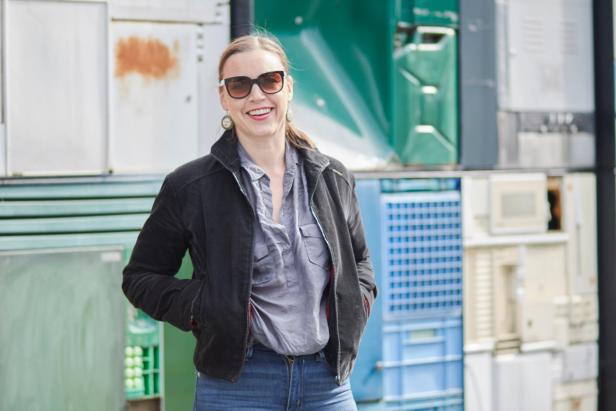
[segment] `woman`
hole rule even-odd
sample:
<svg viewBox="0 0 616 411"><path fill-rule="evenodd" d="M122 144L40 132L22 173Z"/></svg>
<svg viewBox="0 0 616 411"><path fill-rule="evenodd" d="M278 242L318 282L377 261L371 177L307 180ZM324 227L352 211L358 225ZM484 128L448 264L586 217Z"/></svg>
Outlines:
<svg viewBox="0 0 616 411"><path fill-rule="evenodd" d="M193 362L198 371L195 410L232 410L247 409L270 410L356 410L348 380L376 290L354 191L354 178L341 163L318 152L309 138L292 125L288 107L294 91L286 55L278 43L271 38L252 35L236 39L223 52L219 66L221 106L228 112L221 122L226 131L211 149L211 154L181 166L166 177L124 272L123 290L132 303L156 319L166 321L183 330L191 330L197 339ZM190 281L175 278L186 250L190 251L195 273Z"/></svg>

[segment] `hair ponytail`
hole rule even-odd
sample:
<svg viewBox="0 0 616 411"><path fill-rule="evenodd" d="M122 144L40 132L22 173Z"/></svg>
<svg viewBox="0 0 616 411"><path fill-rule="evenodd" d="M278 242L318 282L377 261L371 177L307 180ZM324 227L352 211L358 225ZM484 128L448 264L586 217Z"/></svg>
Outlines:
<svg viewBox="0 0 616 411"><path fill-rule="evenodd" d="M316 147L315 143L312 140L306 133L299 129L289 122L287 122L285 136L287 141L292 145L297 148L304 148L315 149Z"/></svg>

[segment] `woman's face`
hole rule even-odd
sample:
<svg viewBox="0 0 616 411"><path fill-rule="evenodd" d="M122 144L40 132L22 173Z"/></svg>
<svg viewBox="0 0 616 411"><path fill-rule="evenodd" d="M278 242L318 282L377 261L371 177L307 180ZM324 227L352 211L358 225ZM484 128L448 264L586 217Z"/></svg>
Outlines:
<svg viewBox="0 0 616 411"><path fill-rule="evenodd" d="M285 118L289 102L292 98L293 92L292 80L285 72L284 84L280 92L273 94L267 94L262 91L257 84L253 84L250 94L244 98L238 99L230 97L225 87L219 87L221 106L227 111L234 122L236 131L240 137L256 139L274 136L284 138L285 128ZM276 54L259 49L251 51L243 52L232 55L223 66L223 79L239 76L246 76L253 79L264 73L275 71L284 71L284 67Z"/></svg>

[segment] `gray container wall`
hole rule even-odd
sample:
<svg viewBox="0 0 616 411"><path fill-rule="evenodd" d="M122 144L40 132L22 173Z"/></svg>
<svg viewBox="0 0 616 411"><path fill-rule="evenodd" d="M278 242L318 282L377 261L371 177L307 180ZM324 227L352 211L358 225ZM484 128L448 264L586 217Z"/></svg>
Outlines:
<svg viewBox="0 0 616 411"><path fill-rule="evenodd" d="M497 1L486 7L471 0L461 0L462 26L461 30L462 80L462 166L466 168L560 168L564 167L585 168L594 166L594 118L593 67L591 2L587 0Z"/></svg>

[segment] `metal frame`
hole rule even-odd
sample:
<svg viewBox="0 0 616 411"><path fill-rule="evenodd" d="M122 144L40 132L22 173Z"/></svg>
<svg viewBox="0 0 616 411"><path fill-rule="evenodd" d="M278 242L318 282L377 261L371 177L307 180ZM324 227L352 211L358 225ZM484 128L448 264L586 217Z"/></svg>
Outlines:
<svg viewBox="0 0 616 411"><path fill-rule="evenodd" d="M599 342L599 410L608 411L616 409L616 352L612 349L616 344L616 330L613 326L616 315L616 301L613 297L616 293L616 255L613 248L616 243L616 182L615 175L616 145L615 138L614 41L613 4L611 0L593 0L593 7L595 87L596 128L596 152L598 243L599 325L600 329Z"/></svg>

